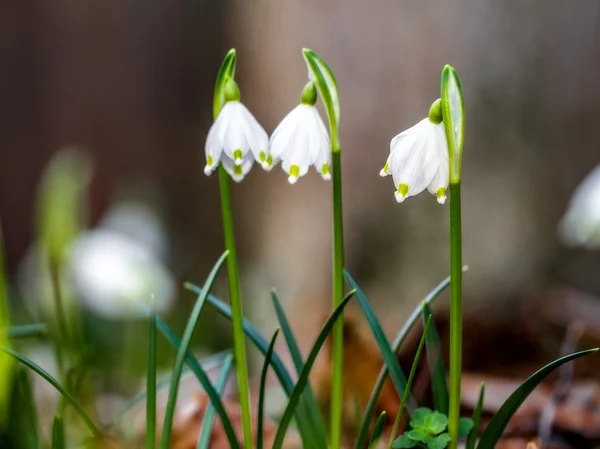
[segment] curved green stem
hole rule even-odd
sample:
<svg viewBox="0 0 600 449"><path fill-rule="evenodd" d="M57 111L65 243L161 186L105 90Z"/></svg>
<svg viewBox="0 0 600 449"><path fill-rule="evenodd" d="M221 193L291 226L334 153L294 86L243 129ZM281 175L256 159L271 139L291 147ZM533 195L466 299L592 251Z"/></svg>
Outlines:
<svg viewBox="0 0 600 449"><path fill-rule="evenodd" d="M461 209L460 182L450 184L449 190L450 212L450 274L451 282L450 289L451 293L450 306L450 351L449 394L450 398L448 427L451 440L450 449L456 449L458 445L458 435L460 412L461 373L462 355L462 257L461 234Z"/></svg>

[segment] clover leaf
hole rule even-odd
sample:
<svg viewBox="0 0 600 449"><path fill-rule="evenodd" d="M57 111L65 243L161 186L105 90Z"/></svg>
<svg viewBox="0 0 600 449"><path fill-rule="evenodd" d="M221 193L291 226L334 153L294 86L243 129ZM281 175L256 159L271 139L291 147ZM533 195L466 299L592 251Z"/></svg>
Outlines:
<svg viewBox="0 0 600 449"><path fill-rule="evenodd" d="M442 432L446 429L448 422L447 416L437 411L435 411L425 418L425 422L424 427L430 432L436 435Z"/></svg>
<svg viewBox="0 0 600 449"><path fill-rule="evenodd" d="M392 448L396 449L411 448L416 447L418 443L417 441L410 439L406 433L405 433L401 435L392 443Z"/></svg>
<svg viewBox="0 0 600 449"><path fill-rule="evenodd" d="M469 435L469 434L473 428L474 424L472 419L468 418L460 418L459 423L459 428L458 432L461 437Z"/></svg>
<svg viewBox="0 0 600 449"><path fill-rule="evenodd" d="M428 449L442 449L446 448L446 447L451 440L451 439L448 433L443 433L439 435L436 438L431 441L427 444Z"/></svg>
<svg viewBox="0 0 600 449"><path fill-rule="evenodd" d="M431 409L425 407L421 407L416 409L411 417L410 426L414 428L417 427L425 427L425 422L428 417L433 413Z"/></svg>

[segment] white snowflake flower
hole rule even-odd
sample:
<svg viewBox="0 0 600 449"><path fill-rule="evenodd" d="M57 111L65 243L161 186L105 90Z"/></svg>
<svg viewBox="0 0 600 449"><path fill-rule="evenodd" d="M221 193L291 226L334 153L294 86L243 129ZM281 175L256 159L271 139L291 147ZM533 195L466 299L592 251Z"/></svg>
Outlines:
<svg viewBox="0 0 600 449"><path fill-rule="evenodd" d="M301 103L288 113L274 131L270 139L268 160L262 163L264 168L270 170L274 164L281 161L283 170L289 175L288 180L290 184L296 183L299 177L304 176L308 171L309 166L314 166L324 180L331 180L330 168L331 151L328 133L315 105L317 97L316 87L313 82L309 82L303 90Z"/></svg>
<svg viewBox="0 0 600 449"><path fill-rule="evenodd" d="M268 148L268 135L252 114L240 101L239 89L233 80L229 80L225 87L225 103L218 116L209 131L206 141L205 147L206 165L204 171L206 175L210 175L221 162L234 181L240 182L250 170L255 160L261 162L266 161Z"/></svg>
<svg viewBox="0 0 600 449"><path fill-rule="evenodd" d="M383 177L391 174L396 187L395 198L400 204L408 197L420 194L426 187L432 195L436 195L438 203L444 204L446 199L446 191L449 181L448 145L444 127L441 117L430 117L424 119L412 127L393 138L390 144L390 154L384 167L379 174Z"/></svg>
<svg viewBox="0 0 600 449"><path fill-rule="evenodd" d="M600 165L597 165L586 177L577 188L571 198L566 212L561 221L559 230L562 241L569 246L583 246L591 249L600 248Z"/></svg>

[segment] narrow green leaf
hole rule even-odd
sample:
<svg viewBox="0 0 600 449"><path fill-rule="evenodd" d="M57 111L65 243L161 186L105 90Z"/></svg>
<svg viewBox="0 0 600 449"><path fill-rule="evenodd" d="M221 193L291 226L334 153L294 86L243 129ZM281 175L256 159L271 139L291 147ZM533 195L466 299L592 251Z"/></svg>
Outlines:
<svg viewBox="0 0 600 449"><path fill-rule="evenodd" d="M169 448L174 416L180 377L197 321L200 315L202 308L218 273L228 256L228 252L225 251L213 268L206 281L190 315L180 344L177 351L176 359L174 364L168 398L166 406L162 432L160 443L160 448L165 449ZM237 439L233 437L233 441L229 440L231 447L238 447ZM215 398L219 399L216 391L212 387L212 393ZM196 360L197 367L202 374L205 374L199 365ZM214 399L209 394L210 400ZM207 377L207 383L211 384Z"/></svg>
<svg viewBox="0 0 600 449"><path fill-rule="evenodd" d="M431 317L431 324L427 336L426 345L427 359L431 377L434 403L435 409L444 415L448 415L449 400L447 379L446 376L446 370L442 354L441 345L439 337L431 311L427 303L423 302L422 308L423 312L423 320L426 321Z"/></svg>
<svg viewBox="0 0 600 449"><path fill-rule="evenodd" d="M57 390L67 402L69 402L86 424L94 436L100 436L100 431L83 409L77 402L70 393L66 391L62 385L50 374L38 365L26 357L9 348L3 347L1 349L13 357L18 361L33 371L45 380Z"/></svg>
<svg viewBox="0 0 600 449"><path fill-rule="evenodd" d="M153 297L149 320L148 343L147 368L146 389L146 449L154 449L156 441L156 352L156 320L155 301Z"/></svg>
<svg viewBox="0 0 600 449"><path fill-rule="evenodd" d="M38 324L21 325L17 325L11 326L6 329L6 335L11 339L39 338L45 338L48 334L48 326L44 323L36 323Z"/></svg>
<svg viewBox="0 0 600 449"><path fill-rule="evenodd" d="M277 327L271 339L263 365L261 372L259 388L258 418L257 429L257 434L256 445L257 449L263 449L264 419L264 404L265 400L266 378L268 369L273 352L276 340L280 330L281 329Z"/></svg>
<svg viewBox="0 0 600 449"><path fill-rule="evenodd" d="M363 449L367 440L368 433L375 409L388 374L388 369L385 363L381 369L370 397L365 410L362 423L359 428L359 432L354 445L354 449ZM422 306L420 303L414 310L401 329L398 333L392 345L394 353L398 352L411 329L422 314ZM450 285L450 279L448 276L426 296L423 302L430 304L439 297L439 295ZM467 266L463 266L463 272L468 270Z"/></svg>
<svg viewBox="0 0 600 449"><path fill-rule="evenodd" d="M317 87L326 111L329 120L332 148L334 152L339 151L339 125L340 115L339 96L336 81L332 71L323 59L313 51L305 48L303 54L308 69Z"/></svg>
<svg viewBox="0 0 600 449"><path fill-rule="evenodd" d="M381 354L390 374L391 379L399 396L401 396L406 386L407 381L406 377L399 364L395 353L391 347L375 313L363 292L349 273L345 270L345 276L351 288L356 289L356 298L365 316L378 345ZM409 393L407 408L410 415L415 408L415 401Z"/></svg>
<svg viewBox="0 0 600 449"><path fill-rule="evenodd" d="M475 447L479 430L483 406L485 391L485 383L482 382L479 396L477 404L473 412L472 420L473 422L473 427L468 437L466 445L466 449L475 449Z"/></svg>
<svg viewBox="0 0 600 449"><path fill-rule="evenodd" d="M283 362L275 351L271 358L271 366L275 373L285 393L289 398L295 385ZM245 334L258 350L265 356L268 349L268 343L248 319L243 318L243 326ZM303 442L311 441L311 432L310 422L303 403L296 408L296 420ZM231 322L232 316L231 307L220 299L213 295L208 295L208 302L218 313ZM202 289L190 283L186 283L184 287L195 293L199 293Z"/></svg>
<svg viewBox="0 0 600 449"><path fill-rule="evenodd" d="M355 293L354 289L347 295L332 313L325 323L314 344L309 354L303 369L299 376L296 384L292 392L289 397L288 403L280 421L273 445L273 449L279 449L282 447L286 431L294 414L294 410L306 385L310 371L322 346L327 338L331 329L339 316L342 314L343 310Z"/></svg>
<svg viewBox="0 0 600 449"><path fill-rule="evenodd" d="M205 449L209 448L211 434L214 426L215 408L212 402L210 402L205 412L197 445L197 449ZM233 363L233 357L230 352L229 355L224 359L222 368L216 386L216 392L221 396L225 388Z"/></svg>
<svg viewBox="0 0 600 449"><path fill-rule="evenodd" d="M274 308L290 354L298 375L303 370L304 362L292 330L276 292L273 290L271 293ZM308 382L304 394L305 405L308 412L308 417L312 426L313 432L318 439L317 447L323 448L327 448L327 439L321 413L312 389Z"/></svg>
<svg viewBox="0 0 600 449"><path fill-rule="evenodd" d="M404 389L399 410L395 419L389 439L388 448L392 448L397 429L403 416L405 407L409 396L412 383L416 374L422 351L425 345L430 322L430 319L424 324L423 333L412 364L408 380ZM431 415L431 410L424 408L418 408L414 411L411 423L411 426L414 421L423 422Z"/></svg>
<svg viewBox="0 0 600 449"><path fill-rule="evenodd" d="M451 184L456 184L460 182L461 176L461 162L464 140L464 129L465 125L464 102L460 82L457 74L454 68L446 65L442 71L441 84L441 105L443 121L448 142L449 158L449 175Z"/></svg>
<svg viewBox="0 0 600 449"><path fill-rule="evenodd" d="M385 428L386 416L387 413L384 410L380 415L376 422L373 432L370 439L369 448L372 448L374 445L381 437Z"/></svg>
<svg viewBox="0 0 600 449"><path fill-rule="evenodd" d="M65 449L65 434L64 423L62 417L58 414L54 416L52 431L52 449Z"/></svg>
<svg viewBox="0 0 600 449"><path fill-rule="evenodd" d="M210 381L208 376L196 358L188 351L186 355L185 362L189 367L204 389L211 402L215 408L223 425L225 433L232 448L237 448L240 446L232 445L232 441L238 444L236 435L231 421L217 391ZM181 344L179 340L172 331L161 318L157 316L157 328L161 333L175 349L180 348ZM172 385L174 372L169 380L169 385Z"/></svg>
<svg viewBox="0 0 600 449"><path fill-rule="evenodd" d="M215 119L218 115L224 102L223 88L227 79L234 77L236 64L236 53L235 49L231 49L226 55L222 63L218 73L215 85L213 108L213 115Z"/></svg>
<svg viewBox="0 0 600 449"><path fill-rule="evenodd" d="M534 389L553 371L560 366L572 360L598 351L598 348L578 352L560 358L550 363L532 375L512 393L496 413L488 424L479 441L477 449L493 449L501 436L506 426L516 411Z"/></svg>
<svg viewBox="0 0 600 449"><path fill-rule="evenodd" d="M28 374L24 367L20 367L18 370L18 383L22 397L26 407L27 415L26 417L28 421L29 427L27 434L30 441L30 447L34 449L40 449L40 444L38 432L39 427L38 424L38 416L36 403L33 396L33 391L29 382Z"/></svg>

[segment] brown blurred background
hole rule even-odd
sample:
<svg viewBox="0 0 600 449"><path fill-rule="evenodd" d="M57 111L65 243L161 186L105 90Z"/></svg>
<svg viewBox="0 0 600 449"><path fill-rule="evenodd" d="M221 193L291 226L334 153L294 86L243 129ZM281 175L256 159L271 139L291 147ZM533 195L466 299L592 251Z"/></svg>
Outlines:
<svg viewBox="0 0 600 449"><path fill-rule="evenodd" d="M76 144L91 152L95 163L88 222L93 227L119 189L136 181L160 191L170 238L169 265L179 279L200 282L223 249L217 177L206 178L202 172L204 139L211 123L212 87L222 57L231 46L238 50L237 76L244 101L269 133L298 100L307 75L300 48L312 47L329 62L338 80L341 102L341 130L347 266L369 294L390 333L395 330L408 309L448 273L448 210L426 194L396 205L391 181L377 176L389 150L389 139L425 116L432 101L438 97L442 65L451 63L461 76L467 110L463 184L464 260L471 268L464 281L467 308L499 313L537 289L567 284L593 294L600 294L599 253L563 249L556 235L557 224L576 185L600 160L600 74L600 3L594 0L507 2L476 0L435 2L381 1L266 1L140 0L76 1L10 0L0 3L0 207L9 275L14 276L33 235L35 190L45 163L62 146ZM234 187L238 242L246 310L267 334L273 326L268 291L276 286L298 329L314 332L329 308L331 251L330 186L313 173L290 187L279 168L268 174L256 166L244 183Z"/></svg>

